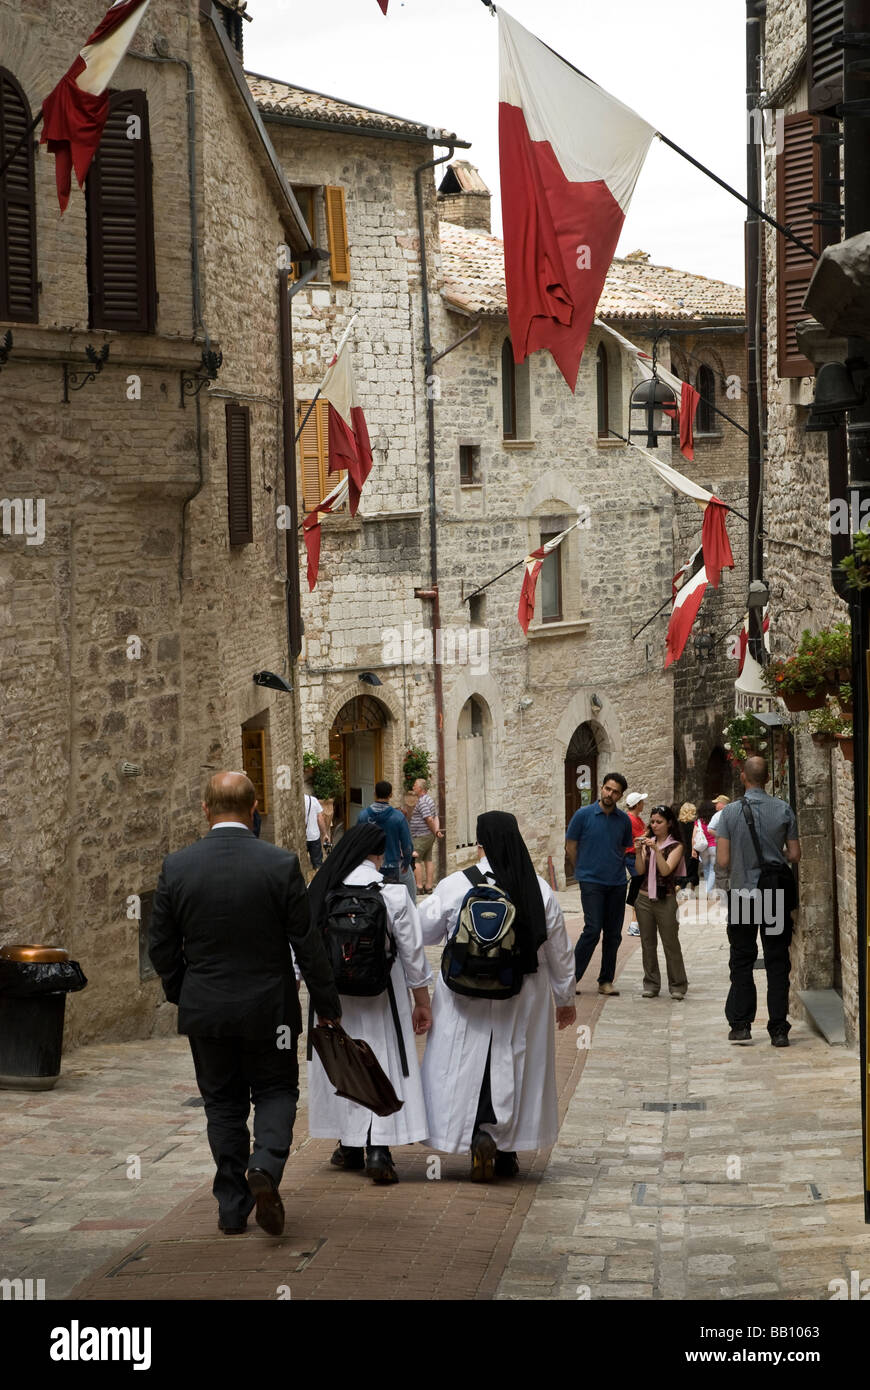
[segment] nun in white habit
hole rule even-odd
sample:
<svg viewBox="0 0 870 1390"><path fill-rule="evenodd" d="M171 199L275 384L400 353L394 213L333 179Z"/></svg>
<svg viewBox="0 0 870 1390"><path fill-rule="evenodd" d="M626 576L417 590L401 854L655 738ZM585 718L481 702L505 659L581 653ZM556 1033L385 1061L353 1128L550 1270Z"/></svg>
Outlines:
<svg viewBox="0 0 870 1390"><path fill-rule="evenodd" d="M576 1020L574 960L561 909L553 891L536 873L513 814L489 811L477 819L478 868L508 894L516 909L515 928L522 952L523 980L519 994L502 1001L466 997L450 990L439 973L433 1000L433 1021L423 1061L423 1087L430 1124L429 1142L433 1148L449 1153L472 1152L472 1181L489 1181L494 1175L511 1176L519 1170L516 1150L533 1151L554 1143L558 1130L555 1060L554 1016L561 1030ZM461 904L472 885L464 872L457 872L441 881L419 910L425 945L442 944L455 925Z"/></svg>
<svg viewBox="0 0 870 1390"><path fill-rule="evenodd" d="M410 1144L427 1138L428 1129L414 1035L428 1032L432 1019L428 987L432 974L425 956L417 911L404 885L385 883L379 870L385 845L385 833L374 823L362 823L347 832L311 881L308 892L312 920L325 925L327 894L342 883L349 886L378 885L386 908L388 930L397 950L390 974L399 1018L408 1076L404 1076L397 1032L387 992L373 997L341 996L341 1025L351 1037L367 1041L403 1103L403 1108L389 1117L377 1117L371 1110L336 1095L316 1054L308 1062L309 1133L313 1137L339 1139L330 1163L343 1170L364 1169L378 1185L398 1182L389 1145ZM414 996L413 1012L409 1000L409 990Z"/></svg>

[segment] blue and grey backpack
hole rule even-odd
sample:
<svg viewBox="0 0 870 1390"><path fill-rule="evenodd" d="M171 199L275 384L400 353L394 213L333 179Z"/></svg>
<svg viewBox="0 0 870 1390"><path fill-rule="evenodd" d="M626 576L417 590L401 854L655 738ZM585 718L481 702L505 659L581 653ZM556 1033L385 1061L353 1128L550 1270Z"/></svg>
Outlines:
<svg viewBox="0 0 870 1390"><path fill-rule="evenodd" d="M501 1000L515 996L521 990L523 975L514 925L516 910L506 893L483 875L477 867L464 871L472 886L461 903L456 923L442 955L441 974L448 988L467 997Z"/></svg>

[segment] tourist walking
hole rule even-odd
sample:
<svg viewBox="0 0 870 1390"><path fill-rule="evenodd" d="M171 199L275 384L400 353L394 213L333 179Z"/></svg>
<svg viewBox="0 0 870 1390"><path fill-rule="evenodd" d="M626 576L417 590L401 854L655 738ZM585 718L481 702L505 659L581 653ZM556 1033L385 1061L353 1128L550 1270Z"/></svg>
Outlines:
<svg viewBox="0 0 870 1390"><path fill-rule="evenodd" d="M415 857L414 871L418 893L432 893L434 879L434 868L433 851L436 841L443 837L436 806L429 792L429 784L425 778L416 778L412 790L417 799L410 817L409 826Z"/></svg>
<svg viewBox="0 0 870 1390"><path fill-rule="evenodd" d="M694 853L692 844L694 827L697 816L697 809L695 804L687 801L682 804L677 815L679 837L683 843L685 864L682 873L678 876L683 880L677 886L681 888L697 889L699 879L699 863Z"/></svg>
<svg viewBox="0 0 870 1390"><path fill-rule="evenodd" d="M430 1125L428 1142L433 1148L450 1153L472 1152L472 1181L488 1181L494 1176L510 1177L518 1171L517 1151L542 1149L553 1143L558 1132L554 1019L561 1030L575 1023L573 958L561 908L549 885L536 874L514 815L490 811L477 818L478 863L475 871L455 872L440 882L419 909L425 944L438 945L455 932L463 902L475 885L495 884L515 908L512 998L472 997L449 988L442 971L437 978L433 1001L433 1022L423 1061L423 1085Z"/></svg>
<svg viewBox="0 0 870 1390"><path fill-rule="evenodd" d="M256 789L243 773L219 772L210 779L202 806L210 828L205 837L165 858L155 894L149 936L149 956L162 981L167 1000L178 1005L178 1032L189 1036L198 1086L205 1105L208 1139L217 1170L212 1188L219 1207L218 1227L226 1235L242 1234L256 1204L256 1222L271 1235L281 1235L285 1214L278 1191L291 1142L298 1098L297 1040L302 1028L293 955L322 1022L337 1021L342 1011L320 934L312 924L298 856L254 836L252 826ZM253 1154L247 1121L253 1103Z"/></svg>
<svg viewBox="0 0 870 1390"><path fill-rule="evenodd" d="M374 822L385 832L386 844L382 869L384 882L405 884L412 902L416 902L416 882L413 870L413 848L408 820L402 810L391 806L392 784L383 779L375 784L375 801L360 813L357 823Z"/></svg>
<svg viewBox="0 0 870 1390"><path fill-rule="evenodd" d="M766 759L758 755L746 759L741 775L745 796L725 807L717 820L717 867L729 874L728 919L731 985L724 1010L730 1026L729 1041L738 1044L751 1044L751 1027L756 1015L757 995L753 971L758 952L759 926L767 981L768 1030L773 1047L788 1047L788 1008L792 912L796 904L796 887L789 866L798 864L802 855L794 812L787 803L764 792L769 773ZM759 893L759 879L767 865L780 866L781 886Z"/></svg>
<svg viewBox="0 0 870 1390"><path fill-rule="evenodd" d="M645 824L643 819L645 803L648 793L630 792L625 796L625 806L632 828L633 842L631 848L626 851L625 860L629 878L626 901L631 914L628 934L636 937L640 935L634 906L640 883L636 867L636 857L634 841L645 833Z"/></svg>
<svg viewBox="0 0 870 1390"><path fill-rule="evenodd" d="M396 1183L398 1178L390 1146L414 1143L427 1138L428 1128L414 1036L428 1031L432 1017L428 987L432 974L425 956L418 915L403 884L386 883L379 868L384 856L385 833L378 825L362 822L346 833L308 888L312 920L327 939L328 954L331 921L340 924L343 911L370 913L373 931L381 932L380 943L396 955L388 969L388 986L378 994L361 996L341 992L342 1026L351 1037L367 1041L403 1104L399 1112L380 1118L361 1105L336 1095L318 1056L309 1056L308 1068L309 1135L339 1140L330 1162L336 1168L365 1171L379 1186ZM414 998L413 1012L409 1002L409 990Z"/></svg>
<svg viewBox="0 0 870 1390"><path fill-rule="evenodd" d="M661 977L658 959L657 940L661 939L666 964L669 992L673 1000L683 1000L688 987L680 944L675 881L686 872L683 843L679 823L671 807L659 804L651 809L649 832L637 840L637 866L642 878L642 886L637 898L636 909L640 931L644 975L642 995L646 998L657 997L661 988Z"/></svg>
<svg viewBox="0 0 870 1390"><path fill-rule="evenodd" d="M613 983L625 912L626 894L625 853L635 845L631 822L627 813L617 808L617 803L627 789L627 781L621 773L610 773L604 778L597 801L576 811L566 830L566 855L579 886L585 926L575 949L575 973L578 985L588 965L599 939L603 937L598 986L599 994L614 996L619 994Z"/></svg>
<svg viewBox="0 0 870 1390"><path fill-rule="evenodd" d="M697 817L692 836L693 851L697 856L700 869L704 876L705 886L708 899L715 890L716 856L716 836L709 827L715 813L714 803L708 799L698 804Z"/></svg>
<svg viewBox="0 0 870 1390"><path fill-rule="evenodd" d="M306 845L309 858L312 868L317 869L323 864L323 850L327 837L327 830L325 818L321 802L312 794L304 793L304 810L306 826Z"/></svg>

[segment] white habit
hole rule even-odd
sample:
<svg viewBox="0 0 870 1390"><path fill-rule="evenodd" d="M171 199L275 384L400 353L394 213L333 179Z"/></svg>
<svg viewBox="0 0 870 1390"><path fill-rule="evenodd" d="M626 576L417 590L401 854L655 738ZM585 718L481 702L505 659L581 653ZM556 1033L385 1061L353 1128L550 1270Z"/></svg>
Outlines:
<svg viewBox="0 0 870 1390"><path fill-rule="evenodd" d="M548 938L539 948L537 973L525 976L519 994L509 1000L497 1001L470 998L451 991L438 973L433 1000L433 1026L428 1036L422 1070L424 1094L430 1123L429 1142L436 1150L452 1153L470 1151L475 1117L491 1039L491 1093L496 1122L480 1126L491 1134L499 1151L535 1150L553 1144L558 1132L554 1037L554 1007L573 1005L575 988L574 957L558 902L545 880L538 878L545 909ZM458 871L444 879L419 908L424 942L429 946L442 943L455 924L460 906L471 885L464 873ZM477 864L482 873L492 873L486 857Z"/></svg>
<svg viewBox="0 0 870 1390"><path fill-rule="evenodd" d="M365 1146L370 1123L372 1146L404 1145L426 1139L428 1130L408 992L431 981L431 972L424 952L418 914L403 884L386 884L372 862L366 859L342 880L346 885L357 886L379 883L386 908L389 932L396 942L397 954L390 973L404 1040L409 1076L403 1077L395 1025L387 992L375 997L341 996L342 1026L351 1037L367 1041L404 1105L396 1114L381 1118L365 1107L337 1096L316 1054L308 1064L309 1133L312 1137L337 1139L347 1146Z"/></svg>

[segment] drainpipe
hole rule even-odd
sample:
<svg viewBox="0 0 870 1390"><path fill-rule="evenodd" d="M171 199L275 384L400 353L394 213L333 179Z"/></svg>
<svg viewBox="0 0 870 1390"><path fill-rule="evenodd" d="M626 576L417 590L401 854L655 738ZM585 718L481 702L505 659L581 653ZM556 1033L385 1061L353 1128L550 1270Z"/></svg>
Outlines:
<svg viewBox="0 0 870 1390"><path fill-rule="evenodd" d="M763 580L762 532L762 447L760 369L760 346L761 338L760 311L762 299L760 285L762 224L759 215L750 208L746 220L746 259L747 409L748 443L747 447L749 536L748 575L749 583ZM758 208L761 201L761 148L756 135L763 135L751 114L760 106L762 26L766 5L763 0L747 0L746 7L747 199ZM763 637L763 609L749 606L748 650L760 664L765 660Z"/></svg>
<svg viewBox="0 0 870 1390"><path fill-rule="evenodd" d="M446 155L426 162L415 169L415 184L420 250L421 285L423 324L424 375L426 392L429 514L429 590L415 590L416 596L429 598L431 602L431 623L433 642L433 655L437 656L440 619L437 543L435 428L432 383L433 349L431 340L422 174L452 159L456 145L450 144ZM438 766L438 812L445 835L437 841L439 878L446 876L447 824L446 773L445 764L443 679L441 663L436 659L434 665L434 686L436 713L436 746Z"/></svg>

